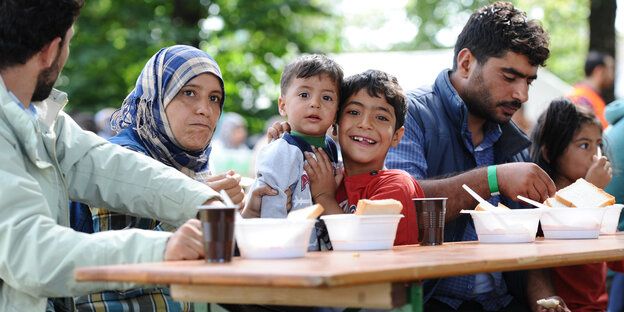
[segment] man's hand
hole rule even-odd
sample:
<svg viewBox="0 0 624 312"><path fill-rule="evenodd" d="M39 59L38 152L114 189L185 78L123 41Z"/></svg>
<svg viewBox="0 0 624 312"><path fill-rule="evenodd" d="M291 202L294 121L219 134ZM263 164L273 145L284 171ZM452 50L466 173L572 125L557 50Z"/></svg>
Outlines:
<svg viewBox="0 0 624 312"><path fill-rule="evenodd" d="M291 128L288 122L286 121L281 121L283 122L276 121L267 131L267 139L269 143L273 140L276 139L280 138L284 133L290 133Z"/></svg>
<svg viewBox="0 0 624 312"><path fill-rule="evenodd" d="M517 195L521 195L542 203L548 198L555 195L556 190L556 186L548 174L535 164L524 162L518 162L516 163L510 163L497 166L497 179L500 193L514 200L517 200Z"/></svg>
<svg viewBox="0 0 624 312"><path fill-rule="evenodd" d="M326 196L328 198L334 199L337 188L342 179L342 173L338 171L335 177L334 174L334 169L328 156L322 148L313 148L315 158L311 153L305 152L305 158L308 163L304 164L304 168L310 180L310 189L313 200L316 204L320 197Z"/></svg>
<svg viewBox="0 0 624 312"><path fill-rule="evenodd" d="M190 219L174 232L172 236L168 240L165 248L164 257L164 261L189 260L199 259L204 257L203 242L201 227L201 222L197 219ZM205 204L213 204L215 201L209 201Z"/></svg>
<svg viewBox="0 0 624 312"><path fill-rule="evenodd" d="M612 169L610 163L605 156L599 157L595 155L592 158L592 164L588 170L585 176L585 180L591 183L600 188L606 187L610 182L612 178Z"/></svg>
<svg viewBox="0 0 624 312"><path fill-rule="evenodd" d="M239 205L242 203L245 196L245 194L240 184L241 176L232 170L216 175L208 177L204 183L214 190L218 192L224 189L234 204Z"/></svg>

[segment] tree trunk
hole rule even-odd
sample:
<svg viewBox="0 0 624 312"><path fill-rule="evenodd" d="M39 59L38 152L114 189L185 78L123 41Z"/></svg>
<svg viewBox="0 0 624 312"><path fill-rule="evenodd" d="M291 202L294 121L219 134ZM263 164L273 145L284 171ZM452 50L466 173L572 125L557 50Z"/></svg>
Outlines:
<svg viewBox="0 0 624 312"><path fill-rule="evenodd" d="M589 25L590 35L589 50L596 50L604 52L616 57L616 39L615 22L617 3L616 5L616 0L591 0L590 8ZM610 103L615 98L613 88L610 90L605 90L602 95L606 103Z"/></svg>
<svg viewBox="0 0 624 312"><path fill-rule="evenodd" d="M192 27L197 27L198 23L205 13L205 8L201 5L199 1L175 0L173 14L172 19L177 23ZM196 35L191 38L182 38L182 40L187 41L189 45L193 46L198 47L199 43L199 39Z"/></svg>

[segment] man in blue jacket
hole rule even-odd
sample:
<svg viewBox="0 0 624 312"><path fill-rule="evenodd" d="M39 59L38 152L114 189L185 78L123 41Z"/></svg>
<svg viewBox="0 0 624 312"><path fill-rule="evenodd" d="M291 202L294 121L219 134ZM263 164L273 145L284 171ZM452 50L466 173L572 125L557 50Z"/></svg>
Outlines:
<svg viewBox="0 0 624 312"><path fill-rule="evenodd" d="M478 203L460 187L464 183L495 205L501 202L512 208L522 208L515 200L519 194L541 202L555 193L555 185L548 175L530 161L527 149L531 141L510 119L528 98L528 87L537 77L538 66L543 66L549 55L549 36L536 21L527 19L526 14L507 2L497 2L474 11L458 38L455 47L453 69L443 69L432 86L408 93L409 105L404 137L396 148L390 148L386 161L387 167L407 170L417 179L427 197L448 197L445 230L445 241L465 241L478 239L470 216L458 214L463 209L473 209ZM525 311L529 309L539 311L536 300L555 294L546 271L534 270L526 272L489 273L425 281L425 288L426 311Z"/></svg>

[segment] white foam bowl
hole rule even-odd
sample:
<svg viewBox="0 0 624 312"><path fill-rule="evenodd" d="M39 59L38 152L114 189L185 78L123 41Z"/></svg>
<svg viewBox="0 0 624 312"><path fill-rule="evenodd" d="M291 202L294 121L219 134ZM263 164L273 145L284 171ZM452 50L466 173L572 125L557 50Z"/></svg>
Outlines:
<svg viewBox="0 0 624 312"><path fill-rule="evenodd" d="M542 213L542 209L511 209L513 210L489 211L463 210L460 212L470 214L473 220L478 237L479 243L525 243L535 241L536 234L540 217Z"/></svg>
<svg viewBox="0 0 624 312"><path fill-rule="evenodd" d="M585 239L598 238L604 214L608 209L605 207L581 207L579 208L552 208L544 209L540 220L545 239Z"/></svg>
<svg viewBox="0 0 624 312"><path fill-rule="evenodd" d="M606 209L602 221L600 229L600 235L604 235L615 234L617 229L621 211L624 205L620 204L616 204L609 206L605 207Z"/></svg>
<svg viewBox="0 0 624 312"><path fill-rule="evenodd" d="M254 218L250 219L238 219L235 226L235 234L237 243L242 257L256 259L285 258L295 258L304 257L308 249L312 229L316 221L311 219L303 220L294 220L270 218Z"/></svg>
<svg viewBox="0 0 624 312"><path fill-rule="evenodd" d="M333 249L339 251L387 250L391 249L395 240L398 224L403 215L399 214L387 215L365 215L343 214L338 214L334 215L327 215L320 217L325 223L328 230Z"/></svg>

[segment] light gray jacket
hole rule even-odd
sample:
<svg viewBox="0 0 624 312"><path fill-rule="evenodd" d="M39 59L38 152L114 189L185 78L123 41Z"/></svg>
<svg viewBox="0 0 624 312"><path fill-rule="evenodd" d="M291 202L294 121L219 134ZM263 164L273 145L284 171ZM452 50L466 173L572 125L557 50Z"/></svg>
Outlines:
<svg viewBox="0 0 624 312"><path fill-rule="evenodd" d="M76 233L69 226L68 200L74 200L121 213L152 217L178 226L196 214L196 206L218 195L208 187L148 157L107 142L94 134L82 131L78 125L61 110L67 101L65 94L55 90L47 100L34 104L39 114L39 120L35 121L11 99L0 77L0 311L45 311L47 297L67 297L111 289L126 289L139 287L134 283L75 282L73 270L80 267L142 262L162 261L166 242L172 233L140 230L109 231L93 234Z"/></svg>

